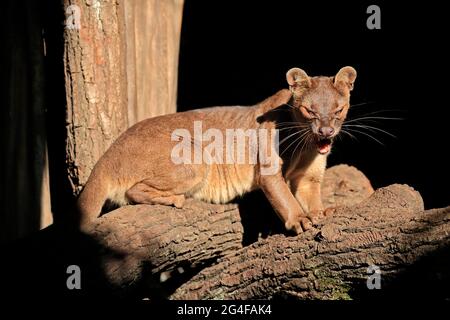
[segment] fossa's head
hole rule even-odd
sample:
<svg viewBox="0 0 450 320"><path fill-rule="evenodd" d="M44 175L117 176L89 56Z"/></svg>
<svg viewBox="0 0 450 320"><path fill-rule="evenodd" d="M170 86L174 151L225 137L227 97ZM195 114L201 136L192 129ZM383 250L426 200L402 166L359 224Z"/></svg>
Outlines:
<svg viewBox="0 0 450 320"><path fill-rule="evenodd" d="M319 153L325 154L330 151L333 138L338 134L345 119L350 105L350 92L353 88L354 83L357 74L354 68L348 66L343 68L333 77L309 77L303 69L295 68L290 69L287 73L287 81L293 96L294 118L298 121L305 125L311 132Z"/></svg>

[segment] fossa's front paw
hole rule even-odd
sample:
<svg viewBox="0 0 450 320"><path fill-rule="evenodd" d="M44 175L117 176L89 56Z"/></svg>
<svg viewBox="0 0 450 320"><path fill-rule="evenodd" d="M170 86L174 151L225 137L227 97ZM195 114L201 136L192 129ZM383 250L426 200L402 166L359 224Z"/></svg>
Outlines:
<svg viewBox="0 0 450 320"><path fill-rule="evenodd" d="M296 218L298 219L294 219L286 221L285 226L287 230L293 231L299 234L307 230L311 229L313 225L312 224L311 220L307 217L305 215L301 217Z"/></svg>

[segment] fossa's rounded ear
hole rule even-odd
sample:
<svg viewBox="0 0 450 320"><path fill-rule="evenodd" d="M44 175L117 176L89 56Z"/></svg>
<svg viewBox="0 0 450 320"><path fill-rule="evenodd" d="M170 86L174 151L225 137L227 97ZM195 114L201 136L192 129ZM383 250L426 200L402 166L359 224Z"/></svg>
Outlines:
<svg viewBox="0 0 450 320"><path fill-rule="evenodd" d="M299 68L292 68L287 72L286 77L288 83L291 87L300 86L304 87L308 87L311 85L311 81L309 77L304 70L303 70Z"/></svg>
<svg viewBox="0 0 450 320"><path fill-rule="evenodd" d="M334 78L334 85L337 87L344 85L347 89L351 91L353 89L355 80L357 76L357 72L354 68L350 66L346 66L346 67L341 68Z"/></svg>

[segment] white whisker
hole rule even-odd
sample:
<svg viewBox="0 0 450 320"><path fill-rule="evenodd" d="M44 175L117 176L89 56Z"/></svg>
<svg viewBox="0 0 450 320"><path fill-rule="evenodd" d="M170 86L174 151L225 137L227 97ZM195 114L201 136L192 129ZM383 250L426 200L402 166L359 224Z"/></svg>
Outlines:
<svg viewBox="0 0 450 320"><path fill-rule="evenodd" d="M361 130L347 128L347 130L357 132L365 135L369 137L377 142L383 146L386 146L383 143L371 135L363 131L359 131Z"/></svg>
<svg viewBox="0 0 450 320"><path fill-rule="evenodd" d="M397 138L396 136L389 132L379 128L373 126L365 125L349 124L351 125L344 124L343 127L350 127L367 128L369 130L376 130L380 132L384 133L392 137Z"/></svg>

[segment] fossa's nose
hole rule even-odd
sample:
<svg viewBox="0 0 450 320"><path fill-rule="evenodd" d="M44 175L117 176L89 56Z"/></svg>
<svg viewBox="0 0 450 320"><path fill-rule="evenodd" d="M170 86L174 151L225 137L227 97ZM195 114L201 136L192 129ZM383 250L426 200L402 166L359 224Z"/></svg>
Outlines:
<svg viewBox="0 0 450 320"><path fill-rule="evenodd" d="M324 127L320 127L318 131L320 136L325 138L329 138L330 137L334 134L335 130L331 127L327 126L322 126Z"/></svg>

